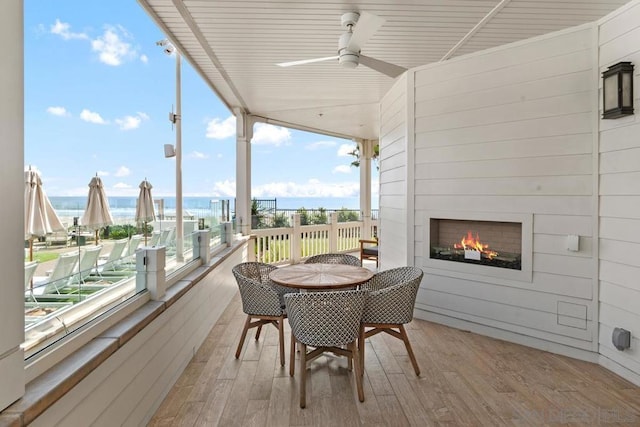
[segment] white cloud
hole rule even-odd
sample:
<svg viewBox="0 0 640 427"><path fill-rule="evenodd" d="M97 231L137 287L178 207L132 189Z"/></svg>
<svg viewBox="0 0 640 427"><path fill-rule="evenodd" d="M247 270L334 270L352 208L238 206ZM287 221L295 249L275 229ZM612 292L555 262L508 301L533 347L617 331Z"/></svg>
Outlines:
<svg viewBox="0 0 640 427"><path fill-rule="evenodd" d="M318 141L309 144L304 147L308 150L314 150L332 147L338 144L334 141Z"/></svg>
<svg viewBox="0 0 640 427"><path fill-rule="evenodd" d="M210 156L202 152L194 151L187 155L188 158L197 159L206 159Z"/></svg>
<svg viewBox="0 0 640 427"><path fill-rule="evenodd" d="M139 58L141 62L146 63L144 64L148 63L148 56L144 54L141 54Z"/></svg>
<svg viewBox="0 0 640 427"><path fill-rule="evenodd" d="M279 146L288 142L291 138L291 133L287 128L261 123L256 123L254 127L254 134L252 139L252 143L258 145L272 145ZM235 136L236 132L236 121L235 116L230 116L225 119L215 118L211 120L207 123L207 128L206 137L214 139L225 139Z"/></svg>
<svg viewBox="0 0 640 427"><path fill-rule="evenodd" d="M305 183L287 182L278 182L259 185L252 188L252 197L353 197L359 195L359 182L328 183L324 183L316 179L311 179Z"/></svg>
<svg viewBox="0 0 640 427"><path fill-rule="evenodd" d="M149 118L149 117L146 113L142 112L137 112L136 114L141 118L144 120L148 120Z"/></svg>
<svg viewBox="0 0 640 427"><path fill-rule="evenodd" d="M80 114L80 118L84 121L91 123L98 124L107 124L107 122L101 117L99 113L93 112L87 109L83 109L81 113Z"/></svg>
<svg viewBox="0 0 640 427"><path fill-rule="evenodd" d="M115 123L118 125L121 130L129 130L138 128L142 120L138 117L130 116L126 116L120 119L115 119Z"/></svg>
<svg viewBox="0 0 640 427"><path fill-rule="evenodd" d="M108 176L110 175L110 173L106 171L97 171L97 175L101 177Z"/></svg>
<svg viewBox="0 0 640 427"><path fill-rule="evenodd" d="M125 59L134 58L137 56L136 50L128 43L122 39L130 37L124 28L118 27L107 26L103 35L91 41L93 51L98 52L100 61L108 65L115 66L121 65Z"/></svg>
<svg viewBox="0 0 640 427"><path fill-rule="evenodd" d="M66 109L65 107L56 106L52 106L47 108L47 112L55 116L59 116L63 117L66 116L70 116L70 114Z"/></svg>
<svg viewBox="0 0 640 427"><path fill-rule="evenodd" d="M291 133L287 128L261 123L256 123L254 127L254 133L252 143L259 145L272 145L279 146L288 142L291 138Z"/></svg>
<svg viewBox="0 0 640 427"><path fill-rule="evenodd" d="M70 31L70 24L62 22L57 18L55 24L51 25L50 29L50 33L58 35L65 40L76 39L88 39L87 34L83 33L75 33Z"/></svg>
<svg viewBox="0 0 640 427"><path fill-rule="evenodd" d="M337 173L350 174L351 172L351 166L349 165L338 165L340 166L336 166L332 171L333 174Z"/></svg>
<svg viewBox="0 0 640 427"><path fill-rule="evenodd" d="M116 178L117 177L122 177L129 176L131 173L130 169L125 166L122 166L121 165L115 173Z"/></svg>
<svg viewBox="0 0 640 427"><path fill-rule="evenodd" d="M136 116L126 116L119 119L115 119L115 123L119 126L121 130L129 130L138 128L143 120L148 120L148 114L138 112Z"/></svg>
<svg viewBox="0 0 640 427"><path fill-rule="evenodd" d="M112 187L115 189L128 189L132 188L132 186L128 184L121 182L117 183Z"/></svg>
<svg viewBox="0 0 640 427"><path fill-rule="evenodd" d="M338 157L343 157L350 156L353 151L357 148L357 145L353 144L341 144L339 148L337 153Z"/></svg>
<svg viewBox="0 0 640 427"><path fill-rule="evenodd" d="M274 182L253 186L251 192L252 197L321 197L326 198L355 197L359 195L360 187L359 181L354 182L326 183L316 179L311 179L306 182ZM236 185L235 181L226 180L215 183L212 193L214 197L235 197L236 193ZM377 189L377 183L372 182L372 187Z"/></svg>
<svg viewBox="0 0 640 427"><path fill-rule="evenodd" d="M236 121L234 116L230 116L222 121L218 118L215 118L208 122L207 126L206 137L214 139L223 139L231 137L236 134Z"/></svg>
<svg viewBox="0 0 640 427"><path fill-rule="evenodd" d="M224 181L220 181L215 183L213 188L212 193L214 197L236 197L236 185L235 181L226 180Z"/></svg>

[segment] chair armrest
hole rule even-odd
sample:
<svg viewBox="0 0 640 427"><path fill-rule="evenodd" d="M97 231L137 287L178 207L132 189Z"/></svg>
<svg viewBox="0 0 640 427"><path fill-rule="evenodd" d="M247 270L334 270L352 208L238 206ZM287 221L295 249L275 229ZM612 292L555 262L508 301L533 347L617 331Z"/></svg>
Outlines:
<svg viewBox="0 0 640 427"><path fill-rule="evenodd" d="M361 249L363 246L364 248L364 244L378 244L378 242L377 240L369 239L360 239L359 241Z"/></svg>

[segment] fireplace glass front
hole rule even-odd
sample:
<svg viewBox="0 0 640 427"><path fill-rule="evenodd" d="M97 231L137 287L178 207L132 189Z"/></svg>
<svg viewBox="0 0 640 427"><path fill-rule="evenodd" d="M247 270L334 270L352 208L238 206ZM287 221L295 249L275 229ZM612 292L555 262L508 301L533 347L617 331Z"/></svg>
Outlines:
<svg viewBox="0 0 640 427"><path fill-rule="evenodd" d="M500 268L522 270L522 223L517 222L449 219L438 218L430 218L430 258L449 261L483 265Z"/></svg>

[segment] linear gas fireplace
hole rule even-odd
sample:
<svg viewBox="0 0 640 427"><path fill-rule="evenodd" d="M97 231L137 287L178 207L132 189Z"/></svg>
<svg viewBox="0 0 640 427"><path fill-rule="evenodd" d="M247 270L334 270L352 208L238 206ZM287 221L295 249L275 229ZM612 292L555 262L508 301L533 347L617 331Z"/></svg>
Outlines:
<svg viewBox="0 0 640 427"><path fill-rule="evenodd" d="M428 252L427 266L480 275L531 281L531 256L532 226L531 215L477 213L469 215L462 215L458 213L431 212L426 221Z"/></svg>
<svg viewBox="0 0 640 427"><path fill-rule="evenodd" d="M522 224L515 222L464 220L455 220L440 218L430 218L431 231L430 238L430 257L436 259L477 264L501 268L521 270L521 260Z"/></svg>

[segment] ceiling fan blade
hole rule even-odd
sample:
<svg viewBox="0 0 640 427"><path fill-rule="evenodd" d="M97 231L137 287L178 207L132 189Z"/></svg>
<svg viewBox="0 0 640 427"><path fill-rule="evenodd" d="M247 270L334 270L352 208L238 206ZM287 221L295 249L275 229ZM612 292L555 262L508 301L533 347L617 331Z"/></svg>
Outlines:
<svg viewBox="0 0 640 427"><path fill-rule="evenodd" d="M385 19L379 16L366 12L360 12L360 16L354 27L352 36L346 49L353 52L359 52L364 44L373 36L384 23Z"/></svg>
<svg viewBox="0 0 640 427"><path fill-rule="evenodd" d="M400 75L407 70L406 68L393 64L380 60L366 56L361 54L359 57L360 64L364 65L372 69L388 76L394 78Z"/></svg>
<svg viewBox="0 0 640 427"><path fill-rule="evenodd" d="M311 59L294 61L275 64L281 67L286 67L305 64L319 62L335 59L339 59L339 56L333 56L329 57L317 58Z"/></svg>

